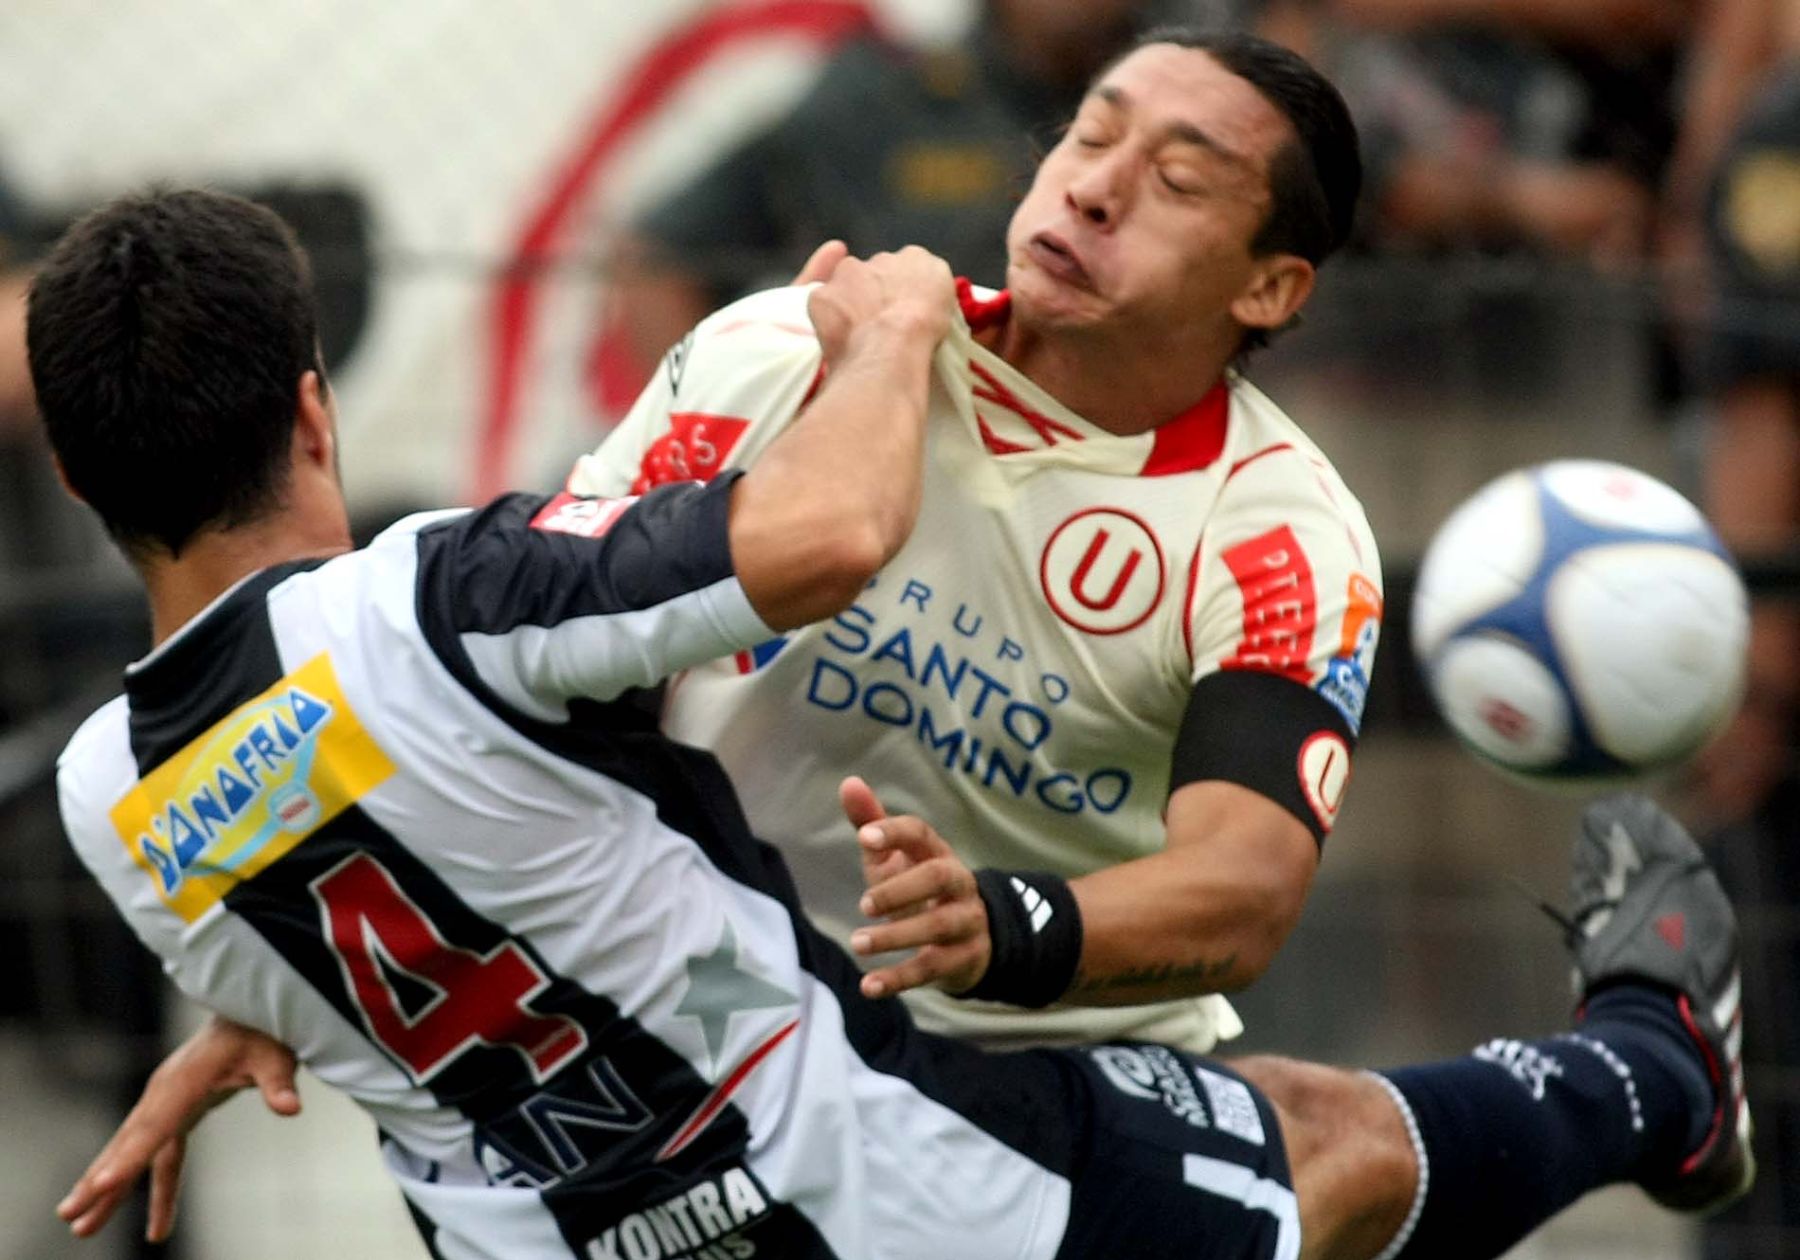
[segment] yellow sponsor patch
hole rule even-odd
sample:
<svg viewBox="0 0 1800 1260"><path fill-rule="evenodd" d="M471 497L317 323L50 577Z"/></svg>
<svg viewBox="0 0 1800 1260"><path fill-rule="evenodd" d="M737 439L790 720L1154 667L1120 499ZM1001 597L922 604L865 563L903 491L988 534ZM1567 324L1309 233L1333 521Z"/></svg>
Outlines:
<svg viewBox="0 0 1800 1260"><path fill-rule="evenodd" d="M221 720L141 780L110 812L117 834L169 907L189 923L194 922L239 883L252 878L393 774L396 768L364 728L344 698L327 654L321 654Z"/></svg>

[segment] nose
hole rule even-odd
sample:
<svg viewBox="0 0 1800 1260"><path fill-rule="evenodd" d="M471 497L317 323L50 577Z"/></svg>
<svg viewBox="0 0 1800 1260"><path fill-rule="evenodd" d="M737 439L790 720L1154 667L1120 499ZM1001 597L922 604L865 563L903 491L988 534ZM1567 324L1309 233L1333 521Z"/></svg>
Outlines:
<svg viewBox="0 0 1800 1260"><path fill-rule="evenodd" d="M1132 167L1134 159L1119 146L1097 157L1083 167L1069 183L1065 195L1071 210L1097 228L1108 230L1116 227L1127 209L1132 185Z"/></svg>

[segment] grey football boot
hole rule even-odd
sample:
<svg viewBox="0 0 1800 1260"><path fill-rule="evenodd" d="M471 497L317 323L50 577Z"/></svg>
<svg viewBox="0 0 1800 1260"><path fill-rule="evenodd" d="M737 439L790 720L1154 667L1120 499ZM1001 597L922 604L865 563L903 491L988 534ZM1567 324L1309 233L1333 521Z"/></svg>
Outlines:
<svg viewBox="0 0 1800 1260"><path fill-rule="evenodd" d="M1570 888L1574 917L1570 940L1582 1002L1597 989L1618 980L1639 979L1674 990L1680 1017L1695 1042L1712 1081L1716 1105L1706 1136L1673 1173L1642 1184L1656 1201L1681 1212L1715 1212L1747 1192L1755 1176L1750 1115L1744 1092L1738 936L1734 910L1698 846L1679 823L1643 796L1626 794L1604 798L1586 809L1574 850Z"/></svg>

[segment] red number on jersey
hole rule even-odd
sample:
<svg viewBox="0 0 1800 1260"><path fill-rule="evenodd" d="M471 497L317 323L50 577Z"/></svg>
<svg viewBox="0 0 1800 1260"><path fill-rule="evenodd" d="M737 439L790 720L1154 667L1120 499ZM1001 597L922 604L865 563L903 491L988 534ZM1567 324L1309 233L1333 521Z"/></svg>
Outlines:
<svg viewBox="0 0 1800 1260"><path fill-rule="evenodd" d="M373 1038L409 1068L417 1084L425 1083L474 1044L513 1046L528 1060L535 1080L542 1083L587 1046L586 1032L569 1017L540 1015L524 1004L548 985L548 976L510 939L484 956L449 943L382 865L368 854L357 854L313 882L310 888L319 902L326 939L338 956L352 995ZM383 972L383 965L427 987L433 995L416 1014L407 1014Z"/></svg>

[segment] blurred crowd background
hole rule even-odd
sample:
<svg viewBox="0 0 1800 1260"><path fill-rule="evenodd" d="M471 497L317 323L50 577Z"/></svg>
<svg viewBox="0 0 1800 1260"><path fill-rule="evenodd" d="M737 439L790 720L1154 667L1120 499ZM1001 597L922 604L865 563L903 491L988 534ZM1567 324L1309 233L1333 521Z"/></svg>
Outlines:
<svg viewBox="0 0 1800 1260"><path fill-rule="evenodd" d="M1657 789L1702 834L1745 910L1749 1072L1764 1177L1753 1199L1704 1229L1662 1216L1631 1190L1599 1196L1517 1254L1544 1260L1772 1260L1800 1256L1800 115L1800 0L661 0L654 3L290 0L10 0L0 8L0 1257L420 1257L397 1196L376 1171L370 1126L313 1087L304 1119L278 1124L235 1102L199 1136L177 1244L145 1249L128 1220L85 1246L67 1240L50 1209L190 1019L65 849L50 788L56 750L147 642L147 624L122 564L59 492L34 421L20 329L33 259L87 206L151 180L205 184L261 198L289 217L312 252L326 357L341 406L345 481L365 533L406 510L553 484L622 411L665 347L720 301L783 278L827 234L862 252L920 242L980 283L1003 283L1002 228L1038 152L1096 70L1138 29L1166 20L1247 25L1306 52L1338 81L1360 122L1369 174L1355 247L1328 267L1303 326L1252 361L1250 374L1316 436L1364 500L1388 561L1390 608L1357 779L1303 924L1268 977L1242 999L1249 1048L1372 1064L1460 1053L1495 1031L1537 1033L1562 1026L1570 998L1557 932L1510 884L1518 878L1558 901L1577 796L1549 796L1500 779L1451 746L1431 712L1406 648L1407 592L1421 547L1451 505L1506 468L1569 455L1619 459L1669 479L1705 506L1743 563L1757 600L1751 689L1742 715L1718 747Z"/></svg>

